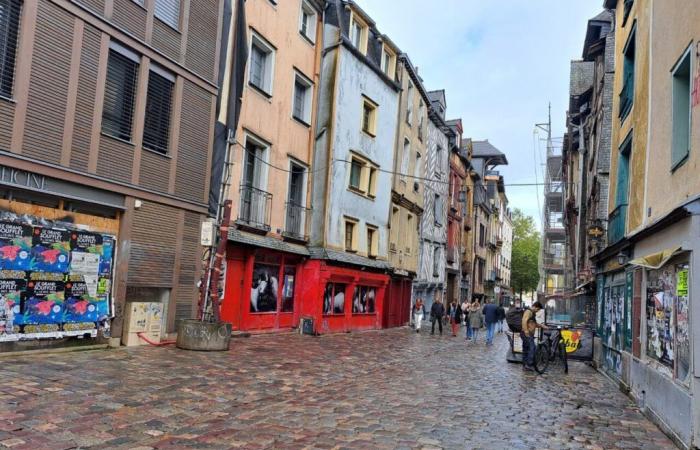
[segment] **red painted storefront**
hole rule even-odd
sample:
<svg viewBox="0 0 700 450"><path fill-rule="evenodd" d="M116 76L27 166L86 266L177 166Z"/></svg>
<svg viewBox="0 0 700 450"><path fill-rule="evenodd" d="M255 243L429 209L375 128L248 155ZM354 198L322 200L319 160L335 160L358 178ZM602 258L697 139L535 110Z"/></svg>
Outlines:
<svg viewBox="0 0 700 450"><path fill-rule="evenodd" d="M382 320L382 328L390 328L404 326L408 324L410 316L411 299L412 289L412 278L396 276L391 278L384 304Z"/></svg>
<svg viewBox="0 0 700 450"><path fill-rule="evenodd" d="M313 318L315 331L321 334L362 330L378 329L382 327L383 305L389 282L388 275L332 265L322 260L311 260L298 255L251 247L231 246L228 251L225 293L222 309L222 320L232 323L234 330L249 331L277 331L297 327L301 317Z"/></svg>

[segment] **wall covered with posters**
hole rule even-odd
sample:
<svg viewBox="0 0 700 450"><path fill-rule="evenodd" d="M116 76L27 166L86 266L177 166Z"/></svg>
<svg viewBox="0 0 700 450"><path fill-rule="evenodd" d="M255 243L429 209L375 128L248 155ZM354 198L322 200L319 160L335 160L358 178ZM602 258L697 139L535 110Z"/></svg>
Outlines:
<svg viewBox="0 0 700 450"><path fill-rule="evenodd" d="M52 222L26 215L20 216L9 213L0 213L0 341L14 341L25 339L60 337L89 334L95 337L99 326L107 327L112 311L111 299L113 263L116 240L114 236L86 231L71 223Z"/></svg>

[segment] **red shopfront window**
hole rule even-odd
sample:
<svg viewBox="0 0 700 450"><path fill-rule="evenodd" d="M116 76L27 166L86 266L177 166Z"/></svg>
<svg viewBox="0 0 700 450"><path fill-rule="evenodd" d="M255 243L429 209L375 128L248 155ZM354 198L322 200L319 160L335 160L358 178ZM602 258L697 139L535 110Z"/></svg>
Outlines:
<svg viewBox="0 0 700 450"><path fill-rule="evenodd" d="M353 314L375 314L376 312L377 289L375 287L365 286L361 286L357 285L354 290L352 309Z"/></svg>
<svg viewBox="0 0 700 450"><path fill-rule="evenodd" d="M347 284L330 282L326 284L324 295L323 315L344 315L345 311L345 299Z"/></svg>
<svg viewBox="0 0 700 450"><path fill-rule="evenodd" d="M283 259L275 265L262 259L254 264L250 296L250 313L258 314L284 312L289 313L294 312L294 296L296 277L296 261Z"/></svg>

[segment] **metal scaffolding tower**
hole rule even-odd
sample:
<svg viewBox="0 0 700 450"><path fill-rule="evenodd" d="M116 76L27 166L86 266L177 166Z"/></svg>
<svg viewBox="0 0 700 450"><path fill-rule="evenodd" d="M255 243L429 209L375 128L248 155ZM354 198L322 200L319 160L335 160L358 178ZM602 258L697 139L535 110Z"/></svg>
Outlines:
<svg viewBox="0 0 700 450"><path fill-rule="evenodd" d="M563 157L561 147L555 148L552 141L551 114L551 105L549 105L548 123L535 125L547 133L546 143L547 147L544 181L544 201L542 213L542 229L539 260L540 282L540 293L544 295L545 299L563 295L565 288L566 254L566 236L564 222L565 195L563 173Z"/></svg>

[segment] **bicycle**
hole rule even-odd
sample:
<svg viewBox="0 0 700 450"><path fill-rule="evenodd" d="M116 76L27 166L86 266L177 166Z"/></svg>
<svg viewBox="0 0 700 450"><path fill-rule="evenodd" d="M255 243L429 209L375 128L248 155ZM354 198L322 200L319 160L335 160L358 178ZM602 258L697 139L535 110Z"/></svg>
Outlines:
<svg viewBox="0 0 700 450"><path fill-rule="evenodd" d="M566 344L561 333L562 327L558 327L553 331L542 331L545 337L545 341L538 344L536 348L534 360L534 368L539 374L543 374L547 369L550 363L558 362L562 364L564 373L568 373L568 366Z"/></svg>

